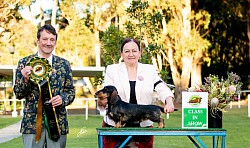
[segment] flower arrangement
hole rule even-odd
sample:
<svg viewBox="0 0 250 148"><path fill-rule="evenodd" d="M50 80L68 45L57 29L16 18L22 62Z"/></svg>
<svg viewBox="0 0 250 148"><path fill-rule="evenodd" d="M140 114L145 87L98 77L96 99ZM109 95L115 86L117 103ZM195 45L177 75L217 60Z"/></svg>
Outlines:
<svg viewBox="0 0 250 148"><path fill-rule="evenodd" d="M227 73L227 77L228 76L225 80L222 76L222 78L220 78L216 75L212 75L210 74L207 78L206 76L204 84L197 86L189 88L188 87L188 91L197 91L208 92L208 106L210 107L212 116L217 114L217 111L223 111L223 110L230 102L234 100L238 100L238 97L237 97L240 92L242 84L240 77L232 72L231 73Z"/></svg>

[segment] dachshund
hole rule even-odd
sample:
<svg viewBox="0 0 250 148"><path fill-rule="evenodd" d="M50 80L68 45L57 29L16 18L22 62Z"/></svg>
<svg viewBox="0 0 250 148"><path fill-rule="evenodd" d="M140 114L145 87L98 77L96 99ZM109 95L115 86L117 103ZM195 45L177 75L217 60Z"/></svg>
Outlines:
<svg viewBox="0 0 250 148"><path fill-rule="evenodd" d="M159 123L158 124L158 128L164 128L164 120L161 116L164 112L164 108L161 107L156 105L143 105L133 104L122 101L120 97L116 88L115 86L109 85L110 86L106 86L102 89L96 92L95 95L98 98L98 102L97 100L99 106L103 106L105 109L106 105L108 105L107 114L107 116L113 120L114 120L115 124L116 124L115 127L118 128L124 127L127 123L131 123L138 124L143 121L148 120Z"/></svg>

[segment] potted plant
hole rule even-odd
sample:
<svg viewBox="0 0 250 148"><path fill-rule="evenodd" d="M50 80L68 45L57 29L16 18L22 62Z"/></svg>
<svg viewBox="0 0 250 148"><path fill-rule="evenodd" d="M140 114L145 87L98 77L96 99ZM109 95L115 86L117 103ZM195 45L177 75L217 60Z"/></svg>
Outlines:
<svg viewBox="0 0 250 148"><path fill-rule="evenodd" d="M210 74L207 78L206 76L204 84L193 87L188 88L188 91L197 91L208 92L208 110L209 108L208 116L208 120L209 126L207 127L217 127L221 128L222 126L222 113L224 109L231 101L238 100L238 96L241 90L242 83L240 77L236 74L232 72L228 73L227 74L227 78L223 78L223 77L219 78L217 75L214 75Z"/></svg>

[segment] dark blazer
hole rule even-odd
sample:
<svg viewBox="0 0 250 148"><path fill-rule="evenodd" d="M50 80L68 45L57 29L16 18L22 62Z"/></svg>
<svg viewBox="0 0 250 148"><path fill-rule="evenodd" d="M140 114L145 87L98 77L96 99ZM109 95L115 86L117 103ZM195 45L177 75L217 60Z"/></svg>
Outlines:
<svg viewBox="0 0 250 148"><path fill-rule="evenodd" d="M68 125L66 106L72 103L75 97L75 89L73 85L72 72L69 61L63 58L53 55L52 60L52 75L50 78L50 84L52 96L60 95L63 101L62 105L55 108L56 112L61 133L63 136L69 132ZM20 132L24 134L35 134L36 128L36 118L38 101L40 93L39 94L39 89L37 85L31 81L27 83L24 82L24 79L21 73L21 69L25 67L28 61L38 54L34 54L23 58L19 60L17 69L16 74L16 78L14 87L14 91L17 99L25 99L25 103L23 113L23 117ZM43 120L43 128L45 127Z"/></svg>

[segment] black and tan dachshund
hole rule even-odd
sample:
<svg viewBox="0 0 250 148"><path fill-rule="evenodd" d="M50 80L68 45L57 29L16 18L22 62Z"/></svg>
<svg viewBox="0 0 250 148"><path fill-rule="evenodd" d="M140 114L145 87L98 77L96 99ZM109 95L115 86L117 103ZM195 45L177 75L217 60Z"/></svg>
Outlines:
<svg viewBox="0 0 250 148"><path fill-rule="evenodd" d="M131 123L138 124L143 121L148 120L159 123L158 124L158 128L163 128L164 126L164 120L161 116L162 113L164 113L164 108L161 107L156 105L143 105L133 104L122 101L119 95L118 94L117 90L114 86L108 85L110 86L106 86L102 89L95 93L95 94L98 98L98 104L99 106L103 106L105 108L107 104L108 106L107 115L112 119L114 120L116 124L115 127L120 128L120 127L124 127L127 123Z"/></svg>

